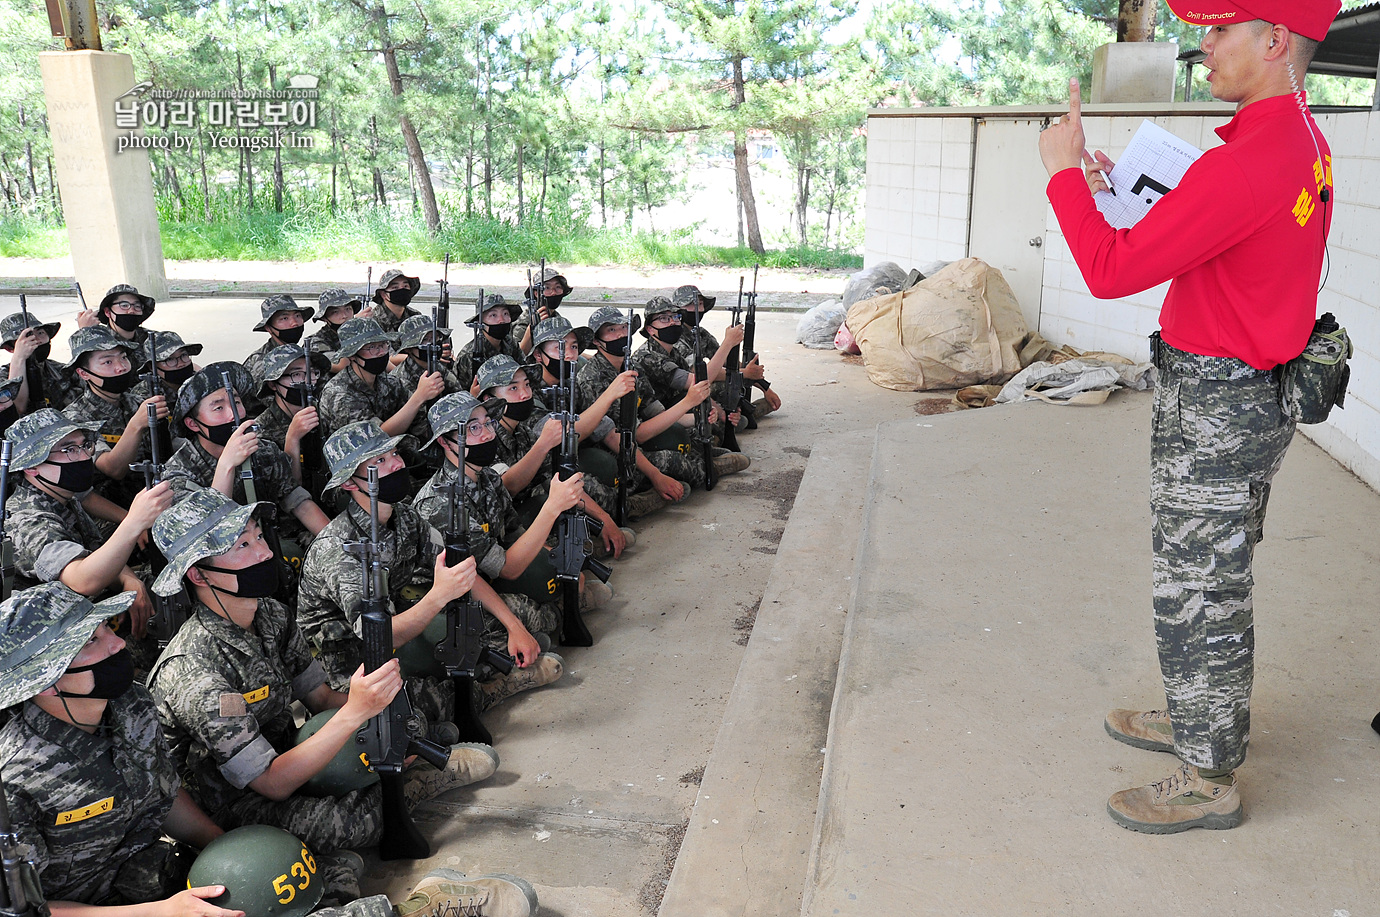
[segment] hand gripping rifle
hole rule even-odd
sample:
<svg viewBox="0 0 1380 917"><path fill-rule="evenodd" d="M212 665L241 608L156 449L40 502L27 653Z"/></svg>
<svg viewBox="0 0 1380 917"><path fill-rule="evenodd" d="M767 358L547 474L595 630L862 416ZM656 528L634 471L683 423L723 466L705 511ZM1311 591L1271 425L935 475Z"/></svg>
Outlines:
<svg viewBox="0 0 1380 917"><path fill-rule="evenodd" d="M269 503L260 519L264 538L284 568L284 575L280 577L280 588L276 596L290 606L295 602L294 590L295 576L291 563L286 559L282 550L277 529L277 505ZM253 467L253 455L249 455L240 466L238 477L243 486L246 498L245 506L259 502ZM236 403L236 396L229 371L221 368L220 373L236 431L243 421ZM259 432L259 426L256 422L252 428L255 433Z"/></svg>
<svg viewBox="0 0 1380 917"><path fill-rule="evenodd" d="M709 424L710 400L707 399L695 407L695 418L692 439L699 443L705 470L707 490L712 490L717 482L714 466L713 439ZM694 377L691 384L706 380L708 376L707 365L701 350L702 339L698 332L695 336L693 363Z"/></svg>
<svg viewBox="0 0 1380 917"><path fill-rule="evenodd" d="M593 639L585 625L579 609L579 575L586 570L605 583L613 570L589 554L587 544L590 538L599 536L602 531L602 523L588 516L575 507L562 512L556 523L557 541L549 556L563 589L563 646L593 646ZM560 345L560 374L554 402L564 409L552 415L562 423L562 440L557 472L560 480L566 480L578 472L578 453L579 435L575 427L578 417L575 407L575 390L573 374L566 360L566 346L563 340Z"/></svg>
<svg viewBox="0 0 1380 917"><path fill-rule="evenodd" d="M741 451L736 438L736 428L728 415L739 408L743 399L744 377L740 364L740 346L735 345L728 354L724 362L725 376L725 397L723 402L724 418L721 438L724 446L735 452ZM731 312L730 327L739 325L743 296L743 279L740 275L740 284L737 302Z"/></svg>
<svg viewBox="0 0 1380 917"><path fill-rule="evenodd" d="M430 856L430 846L415 825L406 805L405 794L404 759L410 755L419 755L439 769L445 768L449 756L448 749L422 738L412 736L408 729L415 719L406 690L401 688L387 707L360 727L355 739L363 760L381 778L383 827L378 856L383 860L420 859ZM363 593L356 610L361 621L365 673L374 672L393 658L395 651L386 577L382 564L378 514L378 471L376 465L368 468L370 539L344 544L345 552L361 561Z"/></svg>
<svg viewBox="0 0 1380 917"><path fill-rule="evenodd" d="M163 456L171 456L173 451L170 427L167 420L158 420L155 412L149 412L149 438L151 450L156 439L158 448ZM148 359L147 370L139 376L147 384L150 398L164 393L157 371L156 362L156 338L158 332L150 330L148 334Z"/></svg>
<svg viewBox="0 0 1380 917"><path fill-rule="evenodd" d="M366 287L363 295L361 301L366 308L373 302L371 298L373 293L372 286L372 264L367 268L366 283Z"/></svg>
<svg viewBox="0 0 1380 917"><path fill-rule="evenodd" d="M39 883L37 863L31 846L20 844L12 826L7 801L2 787L0 787L0 917L49 917L50 912Z"/></svg>
<svg viewBox="0 0 1380 917"><path fill-rule="evenodd" d="M5 505L9 495L9 474L13 443L7 439L0 443L0 563L3 569L3 582L0 586L0 602L7 599L12 595L15 570L13 545L9 535L4 530L6 512Z"/></svg>
<svg viewBox="0 0 1380 917"><path fill-rule="evenodd" d="M148 631L157 641L160 649L165 648L191 614L192 604L184 585L173 596L162 596L150 590L149 594L154 607L154 613L148 622ZM142 473L146 490L150 490L163 480L164 466L162 449L156 437L150 437L150 459L129 465L131 471ZM154 578L168 565L165 557L151 541L144 551ZM156 407L149 403L146 407L151 431L156 418Z"/></svg>
<svg viewBox="0 0 1380 917"><path fill-rule="evenodd" d="M473 687L480 664L485 663L505 675L511 672L515 662L512 658L485 645L483 639L485 628L484 609L472 592L446 606L446 637L435 646L435 657L447 670L453 681L455 694L454 722L460 733L460 741L493 744L492 736L481 720ZM445 532L445 563L447 567L455 566L472 556L469 527L469 514L462 495L465 461L465 436L463 426L459 432L460 459L456 479L447 486L449 501L448 527Z"/></svg>
<svg viewBox="0 0 1380 917"><path fill-rule="evenodd" d="M47 397L41 367L34 372L28 372L28 362L26 359L26 376L29 387L29 399L30 411L34 410L36 405L51 406ZM28 330L31 325L31 318L27 306L27 295L22 293L18 296L24 323L24 330Z"/></svg>
<svg viewBox="0 0 1380 917"><path fill-rule="evenodd" d="M303 484L314 500L320 500L328 478L324 473L323 444L320 426L303 435L300 442L300 454ZM312 373L312 354L310 350L310 338L304 338L301 347L306 378L304 389L304 407L315 407L315 386Z"/></svg>
<svg viewBox="0 0 1380 917"><path fill-rule="evenodd" d="M618 424L619 436L617 498L615 509L615 522L621 527L628 523L628 503L630 486L635 475L637 446L635 437L637 422L638 392L635 388L620 399ZM624 353L624 370L628 369L628 361L632 352L632 338L635 328L634 310L630 308L629 315L627 341Z"/></svg>
<svg viewBox="0 0 1380 917"><path fill-rule="evenodd" d="M753 288L748 297L747 311L744 320L744 339L742 343L742 362L744 366L751 364L759 356L755 349L755 337L757 298L757 276L760 265L755 265ZM740 403L740 409L747 421L747 428L751 430L758 427L750 395L752 386L759 387L764 394L770 387L770 383L764 378L744 387Z"/></svg>

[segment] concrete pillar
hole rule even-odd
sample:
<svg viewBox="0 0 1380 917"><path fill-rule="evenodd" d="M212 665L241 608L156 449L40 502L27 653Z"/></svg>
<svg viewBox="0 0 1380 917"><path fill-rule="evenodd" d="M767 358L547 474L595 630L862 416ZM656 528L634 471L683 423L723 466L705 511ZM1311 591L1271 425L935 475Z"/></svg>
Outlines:
<svg viewBox="0 0 1380 917"><path fill-rule="evenodd" d="M1103 45L1094 52L1091 103L1167 103L1173 101L1178 45L1171 42L1122 42Z"/></svg>
<svg viewBox="0 0 1380 917"><path fill-rule="evenodd" d="M136 83L129 55L95 51L58 51L39 54L57 179L76 275L92 307L110 286L127 282L159 300L167 298L168 292L148 152L139 148L117 152L116 99Z"/></svg>

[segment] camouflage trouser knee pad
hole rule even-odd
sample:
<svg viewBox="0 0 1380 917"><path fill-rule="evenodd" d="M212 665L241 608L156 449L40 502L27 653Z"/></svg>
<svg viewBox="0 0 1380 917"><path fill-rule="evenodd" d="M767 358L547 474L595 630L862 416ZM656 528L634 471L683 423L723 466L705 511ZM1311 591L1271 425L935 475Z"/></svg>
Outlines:
<svg viewBox="0 0 1380 917"><path fill-rule="evenodd" d="M1252 564L1254 547L1261 537L1270 481L1279 468L1295 429L1282 415L1270 377L1238 381L1205 380L1163 372L1156 391L1152 430L1153 598L1156 637L1177 752L1186 762L1210 769L1232 769L1243 761L1249 736L1249 709L1253 672Z"/></svg>

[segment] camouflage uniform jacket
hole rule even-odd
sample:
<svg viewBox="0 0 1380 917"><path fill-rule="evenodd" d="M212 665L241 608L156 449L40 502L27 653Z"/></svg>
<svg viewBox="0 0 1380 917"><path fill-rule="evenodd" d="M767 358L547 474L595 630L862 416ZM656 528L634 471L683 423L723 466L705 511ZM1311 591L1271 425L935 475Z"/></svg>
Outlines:
<svg viewBox="0 0 1380 917"><path fill-rule="evenodd" d="M395 316L389 307L382 303L376 303L373 312L373 317L385 333L397 333L404 321L411 317L422 315L419 311L408 306L404 306L402 316Z"/></svg>
<svg viewBox="0 0 1380 917"><path fill-rule="evenodd" d="M334 686L342 690L363 659L363 643L359 635L360 619L358 604L364 596L361 563L344 551L345 543L369 539L370 521L368 513L351 498L342 512L317 534L303 561L298 602L298 622ZM399 601L402 589L410 585L431 588L433 564L441 546L440 537L422 515L408 504L396 504L387 525L381 526L382 564L386 569L390 604ZM396 614L399 609L394 606L389 613Z"/></svg>
<svg viewBox="0 0 1380 917"><path fill-rule="evenodd" d="M326 322L322 322L319 329L310 334L311 342L312 352L333 353L340 350L339 327Z"/></svg>
<svg viewBox="0 0 1380 917"><path fill-rule="evenodd" d="M621 372L601 355L597 354L582 364L576 378L576 398L578 411L586 411L607 389ZM638 401L637 419L645 421L663 412L666 408L646 374L639 370L635 389ZM615 429L619 403L616 402L587 441L600 442ZM679 401L678 394L673 400Z"/></svg>
<svg viewBox="0 0 1380 917"><path fill-rule="evenodd" d="M674 348L668 353L658 343L648 340L631 357L631 368L639 372L639 380L644 378L649 381L657 399L664 404L670 404L680 400L688 388L690 375L689 360L682 357Z"/></svg>
<svg viewBox="0 0 1380 917"><path fill-rule="evenodd" d="M379 373L371 388L356 373L354 367L350 366L327 382L321 394L318 409L320 415L323 440L342 427L354 422L375 418L381 425L403 408L411 394L391 372Z"/></svg>
<svg viewBox="0 0 1380 917"><path fill-rule="evenodd" d="M540 399L534 397L534 410L527 420L520 423L511 431L504 425L500 425L496 431L496 438L499 443L494 463L490 467L501 475L527 455L535 444L543 427L551 416ZM514 503L521 503L533 499L544 500L549 490L549 482L554 472L554 456L558 454L559 446L547 453L528 485L512 498Z"/></svg>
<svg viewBox="0 0 1380 917"><path fill-rule="evenodd" d="M313 660L305 639L284 605L270 598L260 599L251 629L245 629L199 604L160 657L148 679L166 739L193 797L213 819L248 791L248 785L268 770L275 757L293 746L296 730L290 703L303 699L327 681L321 665Z"/></svg>
<svg viewBox="0 0 1380 917"><path fill-rule="evenodd" d="M476 480L465 479L462 497L467 507L470 523L470 546L480 572L490 579L496 578L506 562L506 549L523 533L512 500L504 486L499 472L492 467L480 469ZM448 486L458 475L457 467L447 462L419 491L413 501L414 508L437 529L443 531L450 527Z"/></svg>
<svg viewBox="0 0 1380 917"><path fill-rule="evenodd" d="M290 514L303 503L310 499L310 495L292 476L291 460L277 445L262 439L251 461L258 499L272 503L280 509L280 518ZM178 500L196 489L212 487L218 459L205 450L198 439L184 443L166 463L164 477L171 483ZM234 479L233 499L242 504L248 503L243 481L237 475Z"/></svg>
<svg viewBox="0 0 1380 917"><path fill-rule="evenodd" d="M695 349L695 338L699 336L701 358L707 362L718 350L720 343L717 338L701 326L686 327L681 338L672 347L688 368L693 366ZM722 405L725 400L727 391L726 382L721 380L711 384L711 395L714 400ZM743 385L748 385L747 379Z"/></svg>
<svg viewBox="0 0 1380 917"><path fill-rule="evenodd" d="M30 396L27 413L31 413L43 407L49 407L62 411L76 399L79 389L78 383L74 382L72 375L59 363L50 359L39 362L31 358L26 363L26 376L29 380ZM0 381L8 380L11 367L7 362L0 369ZM34 398L35 380L38 380L42 388L43 398Z"/></svg>
<svg viewBox="0 0 1380 917"><path fill-rule="evenodd" d="M256 394L263 381L262 377L264 360L269 352L280 345L270 336L265 344L245 357L240 362L253 378Z"/></svg>
<svg viewBox="0 0 1380 917"><path fill-rule="evenodd" d="M45 712L32 702L26 702L0 732L0 761L4 761L2 778L18 840L34 847L44 893L48 899L107 905L126 903L117 886L121 869L135 856L158 841L180 785L176 766L162 735L152 699L143 687L136 684L120 697L110 701L103 722L106 727L92 735Z"/></svg>
<svg viewBox="0 0 1380 917"><path fill-rule="evenodd" d="M409 357L405 361L393 369L389 374L402 385L405 391L410 393L416 390L426 370L425 364ZM424 443L432 437L426 410L433 402L418 410L407 432L417 439L418 443ZM468 386L462 386L455 374L443 367L442 374L444 389L442 396L468 391Z"/></svg>
<svg viewBox="0 0 1380 917"><path fill-rule="evenodd" d="M500 354L509 356L521 366L530 365L530 360L522 354L518 342L521 337L517 337L511 332L495 349L482 334L478 343L472 337L455 357L453 370L456 377L462 383L463 391L468 391L480 366L489 359ZM476 342L479 346L479 356L475 356Z"/></svg>
<svg viewBox="0 0 1380 917"><path fill-rule="evenodd" d="M524 298L522 305L522 313L514 323L510 333L511 339L516 342L521 342L528 331L533 325L531 319L534 313L534 302L529 298ZM559 316L558 308L547 304L548 316L553 318Z"/></svg>
<svg viewBox="0 0 1380 917"><path fill-rule="evenodd" d="M261 440L266 440L273 443L280 449L285 450L286 435L292 420L278 406L276 399L272 399L264 411L254 418L260 427L259 435Z"/></svg>
<svg viewBox="0 0 1380 917"><path fill-rule="evenodd" d="M26 482L16 487L6 502L6 532L12 540L16 573L24 582L15 584L21 588L41 582L57 581L66 566L73 561L86 556L101 546L105 540L96 524L77 499L67 502L47 494Z"/></svg>
<svg viewBox="0 0 1380 917"><path fill-rule="evenodd" d="M62 412L68 419L83 421L99 421L105 423L97 438L108 446L113 446L119 442L129 421L138 411L144 401L153 396L146 381L141 381L129 391L122 394L112 403L93 393L88 386L85 392L71 402ZM136 461L142 460L148 457L147 435L141 434L141 442Z"/></svg>

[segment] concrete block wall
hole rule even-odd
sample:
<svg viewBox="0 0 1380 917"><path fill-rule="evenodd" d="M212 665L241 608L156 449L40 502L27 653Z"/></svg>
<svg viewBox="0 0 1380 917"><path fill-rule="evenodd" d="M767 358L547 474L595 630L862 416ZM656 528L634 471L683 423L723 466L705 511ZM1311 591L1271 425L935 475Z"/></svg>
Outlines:
<svg viewBox="0 0 1380 917"><path fill-rule="evenodd" d="M939 118L872 117L868 121L868 147L866 196L865 265L890 260L907 267L937 260L956 260L967 256L968 222L973 150L973 120L967 117Z"/></svg>

